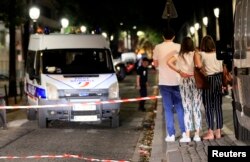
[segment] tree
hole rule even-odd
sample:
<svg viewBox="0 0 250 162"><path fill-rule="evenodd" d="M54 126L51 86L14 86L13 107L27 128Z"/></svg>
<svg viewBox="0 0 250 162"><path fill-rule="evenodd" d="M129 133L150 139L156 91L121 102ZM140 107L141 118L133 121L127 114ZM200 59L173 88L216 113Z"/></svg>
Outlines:
<svg viewBox="0 0 250 162"><path fill-rule="evenodd" d="M10 38L9 55L9 96L16 96L17 92L16 85L16 57L15 52L16 54L15 45L16 40L15 37L15 12L16 0L10 0L9 7L9 28Z"/></svg>
<svg viewBox="0 0 250 162"><path fill-rule="evenodd" d="M15 45L16 41L15 34L16 27L17 25L21 25L24 21L26 17L24 16L26 12L25 8L27 8L26 5L25 1L7 0L1 0L0 3L0 19L4 21L5 25L9 28L10 39L9 50L9 96L16 96L16 54Z"/></svg>

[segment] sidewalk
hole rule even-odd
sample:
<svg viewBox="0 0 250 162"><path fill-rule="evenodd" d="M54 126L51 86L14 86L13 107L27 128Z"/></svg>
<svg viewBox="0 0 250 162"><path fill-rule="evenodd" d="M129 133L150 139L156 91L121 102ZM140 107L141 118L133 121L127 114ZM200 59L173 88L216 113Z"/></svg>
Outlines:
<svg viewBox="0 0 250 162"><path fill-rule="evenodd" d="M177 120L175 115L175 126L177 133L177 137L175 142L170 142L166 143L164 140L165 136L165 122L161 100L158 100L157 108L157 112L155 120L154 136L153 138L151 155L150 162L207 162L208 146L239 146L250 145L250 142L245 142L239 141L235 138L233 130L232 112L231 99L229 98L223 98L223 103L222 108L223 106L224 126L222 132L223 137L221 139L209 140L205 140L200 142L196 142L192 141L189 143L180 143L179 141L181 133L180 134ZM201 135L206 132L206 124L204 116L204 108L202 108L203 118L202 124L204 129L201 131Z"/></svg>

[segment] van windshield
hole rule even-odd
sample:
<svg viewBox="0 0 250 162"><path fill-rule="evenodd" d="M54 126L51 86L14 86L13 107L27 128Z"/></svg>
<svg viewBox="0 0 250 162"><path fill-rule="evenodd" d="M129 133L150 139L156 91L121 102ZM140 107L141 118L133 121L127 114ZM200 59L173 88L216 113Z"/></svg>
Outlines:
<svg viewBox="0 0 250 162"><path fill-rule="evenodd" d="M48 74L92 74L113 73L114 71L110 51L107 49L55 49L53 50L47 50L41 51L41 58L43 73Z"/></svg>

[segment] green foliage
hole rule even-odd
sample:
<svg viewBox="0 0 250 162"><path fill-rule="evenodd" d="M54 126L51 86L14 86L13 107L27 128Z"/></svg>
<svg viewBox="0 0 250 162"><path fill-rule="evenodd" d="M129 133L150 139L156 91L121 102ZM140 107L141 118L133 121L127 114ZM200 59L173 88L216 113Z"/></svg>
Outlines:
<svg viewBox="0 0 250 162"><path fill-rule="evenodd" d="M162 36L160 32L150 28L149 28L145 30L146 36L147 39L154 45L158 44L158 43L162 42Z"/></svg>

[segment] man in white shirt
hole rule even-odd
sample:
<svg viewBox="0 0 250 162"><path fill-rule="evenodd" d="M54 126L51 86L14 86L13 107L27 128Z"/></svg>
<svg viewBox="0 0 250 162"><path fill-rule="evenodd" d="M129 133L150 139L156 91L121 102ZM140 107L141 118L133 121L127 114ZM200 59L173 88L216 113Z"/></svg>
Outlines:
<svg viewBox="0 0 250 162"><path fill-rule="evenodd" d="M179 85L180 76L173 70L167 65L167 60L172 56L180 51L180 44L174 43L173 41L175 37L175 32L170 28L168 28L163 34L164 41L160 44L156 45L153 51L153 56L154 64L159 70L159 83L158 83L163 102L166 124L166 131L167 136L165 139L166 142L171 142L175 141L175 135L174 120L174 116L173 107L174 107L177 113L179 126L182 134L182 137L186 137L185 136L184 113L181 96L180 92Z"/></svg>

